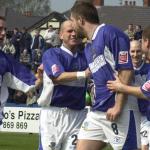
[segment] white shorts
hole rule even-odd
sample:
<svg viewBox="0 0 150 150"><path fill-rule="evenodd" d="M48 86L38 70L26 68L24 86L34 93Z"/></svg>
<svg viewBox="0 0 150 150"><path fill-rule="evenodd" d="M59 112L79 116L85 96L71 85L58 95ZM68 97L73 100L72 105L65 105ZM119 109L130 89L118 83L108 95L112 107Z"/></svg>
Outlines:
<svg viewBox="0 0 150 150"><path fill-rule="evenodd" d="M40 119L40 135L41 139L40 141L41 143L39 147L39 150L75 150L76 146L77 135L85 117L86 117L87 111L86 109L82 110L73 110L65 108L51 107L49 108L44 108L41 110Z"/></svg>
<svg viewBox="0 0 150 150"><path fill-rule="evenodd" d="M146 117L142 116L141 119L141 128L140 132L141 136L141 145L149 145L150 144L149 137L150 135L149 134L150 130L149 132L150 128L150 121L148 121Z"/></svg>
<svg viewBox="0 0 150 150"><path fill-rule="evenodd" d="M88 113L86 118L82 125L82 126L78 135L78 139L96 140L110 143L114 150L134 150L138 148L140 148L140 115L138 111L134 112L129 110L130 111L123 111L117 122L111 122L107 120L106 119L106 114L107 113L98 111L90 112Z"/></svg>

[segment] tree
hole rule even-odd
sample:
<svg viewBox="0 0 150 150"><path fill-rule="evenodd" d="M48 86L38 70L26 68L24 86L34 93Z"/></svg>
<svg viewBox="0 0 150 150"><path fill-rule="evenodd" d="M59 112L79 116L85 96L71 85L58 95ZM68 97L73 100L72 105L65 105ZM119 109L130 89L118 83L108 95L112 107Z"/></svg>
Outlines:
<svg viewBox="0 0 150 150"><path fill-rule="evenodd" d="M0 6L8 8L12 8L13 9L24 14L26 12L32 12L32 15L35 16L44 16L48 15L51 11L50 4L50 0L0 0Z"/></svg>
<svg viewBox="0 0 150 150"><path fill-rule="evenodd" d="M0 8L5 7L7 7L14 6L15 2L15 0L0 0Z"/></svg>

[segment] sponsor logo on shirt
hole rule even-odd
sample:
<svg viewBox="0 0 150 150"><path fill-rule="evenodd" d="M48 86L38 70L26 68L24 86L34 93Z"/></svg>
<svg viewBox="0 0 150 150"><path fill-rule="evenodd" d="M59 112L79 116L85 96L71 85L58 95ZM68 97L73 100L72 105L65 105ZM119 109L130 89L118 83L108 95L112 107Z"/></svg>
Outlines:
<svg viewBox="0 0 150 150"><path fill-rule="evenodd" d="M55 65L51 65L53 66L51 67L53 75L60 71L60 69L58 65L54 64Z"/></svg>
<svg viewBox="0 0 150 150"><path fill-rule="evenodd" d="M95 58L93 62L89 64L90 69L92 73L95 73L96 72L102 67L106 64L106 62L103 55L99 55L99 56Z"/></svg>
<svg viewBox="0 0 150 150"><path fill-rule="evenodd" d="M150 80L148 80L142 87L142 89L146 91L150 91Z"/></svg>
<svg viewBox="0 0 150 150"><path fill-rule="evenodd" d="M119 54L119 64L123 64L128 63L128 52L126 51L120 51Z"/></svg>

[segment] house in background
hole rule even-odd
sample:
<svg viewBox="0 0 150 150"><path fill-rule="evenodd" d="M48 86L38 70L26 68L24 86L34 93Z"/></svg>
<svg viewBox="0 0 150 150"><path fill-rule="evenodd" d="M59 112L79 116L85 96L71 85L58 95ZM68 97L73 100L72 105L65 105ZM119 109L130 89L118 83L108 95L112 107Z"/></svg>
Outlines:
<svg viewBox="0 0 150 150"><path fill-rule="evenodd" d="M29 13L31 12L26 12L23 14L13 11L15 10L10 9L6 9L6 16L5 14L6 22L7 30L12 31L16 26L19 30L22 29L24 27L28 28L29 27L33 24L42 19L44 17L38 16L33 16Z"/></svg>
<svg viewBox="0 0 150 150"><path fill-rule="evenodd" d="M57 12L53 12L48 15L49 16L44 17L40 20L33 24L29 27L28 26L28 30L29 30L31 34L33 34L35 29L40 29L41 31L41 35L43 35L46 29L47 30L50 24L51 25L55 28L53 29L57 29L60 28L61 23L66 20L65 16L62 14Z"/></svg>
<svg viewBox="0 0 150 150"><path fill-rule="evenodd" d="M145 6L149 5L149 0L111 0L113 1L107 0L88 0L93 2L98 4L97 5L97 6L101 5L110 6Z"/></svg>
<svg viewBox="0 0 150 150"><path fill-rule="evenodd" d="M29 31L32 35L35 29L40 29L41 31L41 35L47 29L49 25L53 25L54 29L59 28L61 23L66 19L63 14L61 14L57 12L52 12L47 16L43 17L39 16L32 16L32 13L30 12L26 12L23 14L16 12L12 9L11 9L4 8L0 9L0 15L5 17L6 18L6 22L7 30L11 35L11 33L16 26L20 31L23 27L26 27L28 31Z"/></svg>
<svg viewBox="0 0 150 150"><path fill-rule="evenodd" d="M93 0L94 5L97 7L98 12L101 24L102 22L114 25L124 30L127 28L128 24L133 23L131 24L137 25L141 25L143 28L149 25L150 23L150 0L143 0L143 6L136 6L136 4L134 0L124 0L124 2L122 6L104 6L104 0Z"/></svg>
<svg viewBox="0 0 150 150"><path fill-rule="evenodd" d="M44 17L38 16L32 16L30 12L25 12L27 13L23 14L16 12L12 9L8 8L1 8L0 11L0 15L4 17L5 17L6 21L6 25L8 34L11 36L13 31L13 29L17 27L20 31L23 27L26 27L28 30L28 26L29 27L35 23L43 18Z"/></svg>

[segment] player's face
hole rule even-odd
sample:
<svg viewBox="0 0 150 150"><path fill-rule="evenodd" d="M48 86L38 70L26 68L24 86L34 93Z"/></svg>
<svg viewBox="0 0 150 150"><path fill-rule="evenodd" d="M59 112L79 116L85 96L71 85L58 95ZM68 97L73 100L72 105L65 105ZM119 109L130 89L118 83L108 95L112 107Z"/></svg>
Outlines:
<svg viewBox="0 0 150 150"><path fill-rule="evenodd" d="M76 19L71 13L70 21L71 20L75 29L77 33L79 33L83 34L83 30L82 26L81 21L80 19Z"/></svg>
<svg viewBox="0 0 150 150"><path fill-rule="evenodd" d="M146 39L143 39L142 37L142 50L144 53L148 53L148 52L150 45L150 40Z"/></svg>
<svg viewBox="0 0 150 150"><path fill-rule="evenodd" d="M65 24L63 29L60 33L60 38L63 42L63 43L66 47L70 49L78 44L77 35L73 26L72 22L71 21Z"/></svg>
<svg viewBox="0 0 150 150"><path fill-rule="evenodd" d="M0 19L0 45L2 45L6 34L5 27L5 21Z"/></svg>
<svg viewBox="0 0 150 150"><path fill-rule="evenodd" d="M138 67L141 65L142 59L142 55L141 44L139 44L133 43L135 44L131 44L130 49L130 53L132 60L133 66Z"/></svg>

